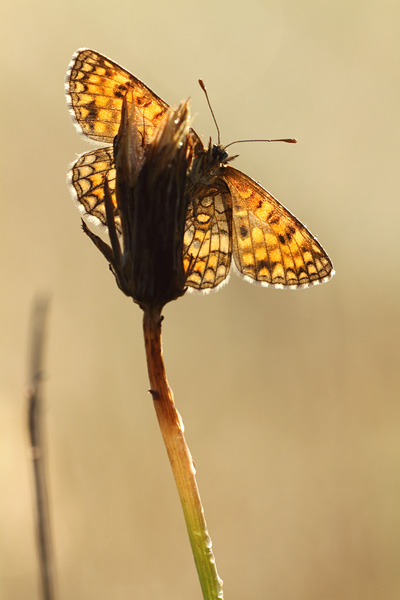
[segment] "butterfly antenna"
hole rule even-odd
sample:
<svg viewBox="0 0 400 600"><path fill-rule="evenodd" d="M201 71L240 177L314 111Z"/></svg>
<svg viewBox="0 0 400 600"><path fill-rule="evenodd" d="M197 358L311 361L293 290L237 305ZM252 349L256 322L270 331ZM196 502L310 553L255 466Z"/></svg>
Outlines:
<svg viewBox="0 0 400 600"><path fill-rule="evenodd" d="M217 130L218 140L218 147L220 144L220 130L211 105L206 88L204 83L202 79L198 80L200 86L205 94L208 105L210 110Z"/></svg>
<svg viewBox="0 0 400 600"><path fill-rule="evenodd" d="M293 138L284 138L280 139L254 139L238 140L230 143L225 146L224 149L234 144L240 143L257 142L280 142L293 143L297 143L297 139Z"/></svg>

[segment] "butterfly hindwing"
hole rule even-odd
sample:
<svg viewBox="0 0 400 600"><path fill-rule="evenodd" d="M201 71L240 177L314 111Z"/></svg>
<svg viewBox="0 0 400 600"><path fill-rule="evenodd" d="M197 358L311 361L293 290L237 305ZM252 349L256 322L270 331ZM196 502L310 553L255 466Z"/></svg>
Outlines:
<svg viewBox="0 0 400 600"><path fill-rule="evenodd" d="M189 201L184 238L184 250L183 255L185 272L187 273L186 284L191 288L198 290L209 290L217 287L227 279L231 266L232 244L230 194L221 192L217 192L199 200Z"/></svg>
<svg viewBox="0 0 400 600"><path fill-rule="evenodd" d="M115 193L115 169L113 165L113 148L110 146L104 148L100 148L82 155L79 158L73 165L69 174L70 182L73 193L81 212L86 215L96 224L106 227L107 223L104 200L104 189L106 178L108 182L114 207L114 218L116 226L116 230L120 233L121 228Z"/></svg>

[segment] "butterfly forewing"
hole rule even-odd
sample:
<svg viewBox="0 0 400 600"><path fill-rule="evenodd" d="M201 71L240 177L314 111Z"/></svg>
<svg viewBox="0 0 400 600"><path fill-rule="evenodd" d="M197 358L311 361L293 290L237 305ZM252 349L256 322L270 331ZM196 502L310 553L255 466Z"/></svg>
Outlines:
<svg viewBox="0 0 400 600"><path fill-rule="evenodd" d="M143 136L146 143L151 139L166 110L169 106L155 94L143 83L127 71L106 57L94 51L87 49L81 49L75 53L70 64L66 79L66 92L71 112L80 131L88 137L97 141L111 143L118 132L121 118L122 101L128 90L132 92L139 118L137 125Z"/></svg>
<svg viewBox="0 0 400 600"><path fill-rule="evenodd" d="M228 165L223 170L223 177L232 195L232 205L233 255L236 266L240 273L254 281L267 285L296 288L324 282L333 275L333 268L330 260L323 248L302 223L301 223L268 192L246 175Z"/></svg>

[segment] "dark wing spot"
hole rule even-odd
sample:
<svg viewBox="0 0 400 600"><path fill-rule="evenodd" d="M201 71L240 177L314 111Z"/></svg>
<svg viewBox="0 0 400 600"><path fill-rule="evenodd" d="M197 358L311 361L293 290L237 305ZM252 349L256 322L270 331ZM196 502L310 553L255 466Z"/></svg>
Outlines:
<svg viewBox="0 0 400 600"><path fill-rule="evenodd" d="M86 109L87 107L88 113L86 119L90 121L96 119L98 115L98 110L97 108L94 100L91 101L91 102L87 104Z"/></svg>
<svg viewBox="0 0 400 600"><path fill-rule="evenodd" d="M242 225L240 227L240 233L243 238L247 237L248 233L248 231L246 227Z"/></svg>
<svg viewBox="0 0 400 600"><path fill-rule="evenodd" d="M120 84L117 88L115 92L115 96L119 98L123 98L126 94L128 88L129 87L123 84Z"/></svg>
<svg viewBox="0 0 400 600"><path fill-rule="evenodd" d="M146 99L145 97L137 96L135 99L136 104L141 107L146 108L150 105L151 105L151 100Z"/></svg>
<svg viewBox="0 0 400 600"><path fill-rule="evenodd" d="M258 272L265 268L266 269L269 271L272 267L272 269L276 266L276 262L271 263L271 266L266 259L257 262L256 266Z"/></svg>
<svg viewBox="0 0 400 600"><path fill-rule="evenodd" d="M267 217L267 222L271 223L272 224L278 224L280 220L280 218L278 214L276 214L275 210L272 210Z"/></svg>
<svg viewBox="0 0 400 600"><path fill-rule="evenodd" d="M279 235L279 240L281 244L286 244L286 241L284 236L280 234Z"/></svg>

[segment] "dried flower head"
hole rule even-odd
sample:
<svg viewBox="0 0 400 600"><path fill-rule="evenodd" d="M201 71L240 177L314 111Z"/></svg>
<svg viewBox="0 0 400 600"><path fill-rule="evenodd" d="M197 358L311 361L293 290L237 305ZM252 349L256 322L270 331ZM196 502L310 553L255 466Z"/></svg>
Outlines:
<svg viewBox="0 0 400 600"><path fill-rule="evenodd" d="M179 297L186 291L183 261L183 240L187 208L186 179L188 159L189 110L187 102L182 103L176 110L169 108L150 143L146 146L141 133L143 126L131 94L126 94L123 102L120 128L114 142L114 157L116 173L115 194L121 224L115 222L115 210L107 177L104 184L104 194L107 224L111 247L96 235L83 223L83 229L101 251L109 262L120 289L143 308L161 309L166 303Z"/></svg>

